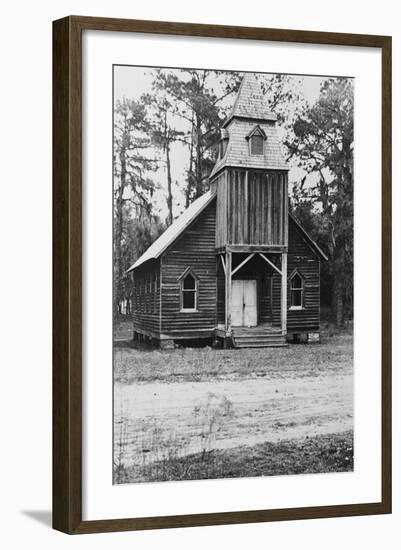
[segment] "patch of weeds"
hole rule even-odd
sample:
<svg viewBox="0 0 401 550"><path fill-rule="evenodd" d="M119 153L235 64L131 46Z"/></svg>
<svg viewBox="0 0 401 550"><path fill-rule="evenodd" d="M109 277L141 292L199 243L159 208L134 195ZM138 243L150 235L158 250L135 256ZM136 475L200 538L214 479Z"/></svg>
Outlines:
<svg viewBox="0 0 401 550"><path fill-rule="evenodd" d="M339 472L353 471L353 431L343 433L315 436L292 440L285 440L274 443L267 442L253 446L241 446L226 450L212 450L170 459L168 465L169 477L161 478L158 474L158 470L153 463L141 472L130 470L129 475L130 482L148 481L210 479L240 477L250 477Z"/></svg>
<svg viewBox="0 0 401 550"><path fill-rule="evenodd" d="M209 391L205 402L196 404L192 413L196 423L201 447L201 453L205 456L211 449L214 438L216 433L226 421L233 417L233 406L231 401L226 396L222 396Z"/></svg>

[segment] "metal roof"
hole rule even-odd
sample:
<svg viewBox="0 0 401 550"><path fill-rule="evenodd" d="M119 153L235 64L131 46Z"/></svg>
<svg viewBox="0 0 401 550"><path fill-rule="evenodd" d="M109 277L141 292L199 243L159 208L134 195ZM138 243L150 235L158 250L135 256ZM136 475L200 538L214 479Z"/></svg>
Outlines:
<svg viewBox="0 0 401 550"><path fill-rule="evenodd" d="M209 190L193 202L160 236L136 261L126 272L129 272L135 269L149 260L158 258L185 230L199 215L210 203L215 196L215 193L213 193Z"/></svg>

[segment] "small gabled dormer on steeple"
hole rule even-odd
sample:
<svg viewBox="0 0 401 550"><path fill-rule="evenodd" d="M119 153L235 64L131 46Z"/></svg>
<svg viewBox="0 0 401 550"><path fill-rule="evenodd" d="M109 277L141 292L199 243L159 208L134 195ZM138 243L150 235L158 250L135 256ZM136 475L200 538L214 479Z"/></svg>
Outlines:
<svg viewBox="0 0 401 550"><path fill-rule="evenodd" d="M246 137L249 145L249 155L264 155L264 143L267 139L266 133L264 131L259 125L256 125L249 133Z"/></svg>
<svg viewBox="0 0 401 550"><path fill-rule="evenodd" d="M223 124L219 146L218 159L210 177L211 181L222 170L226 167L243 167L279 170L287 170L287 166L279 143L276 126L277 116L271 112L258 80L254 73L245 73L236 99L229 115Z"/></svg>

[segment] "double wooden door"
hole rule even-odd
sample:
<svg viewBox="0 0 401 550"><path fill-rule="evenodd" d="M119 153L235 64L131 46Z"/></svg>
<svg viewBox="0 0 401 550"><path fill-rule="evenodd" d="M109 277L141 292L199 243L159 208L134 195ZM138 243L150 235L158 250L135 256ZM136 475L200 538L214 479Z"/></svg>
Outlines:
<svg viewBox="0 0 401 550"><path fill-rule="evenodd" d="M231 322L232 326L244 326L249 327L257 325L257 280L235 280L232 281L231 296Z"/></svg>

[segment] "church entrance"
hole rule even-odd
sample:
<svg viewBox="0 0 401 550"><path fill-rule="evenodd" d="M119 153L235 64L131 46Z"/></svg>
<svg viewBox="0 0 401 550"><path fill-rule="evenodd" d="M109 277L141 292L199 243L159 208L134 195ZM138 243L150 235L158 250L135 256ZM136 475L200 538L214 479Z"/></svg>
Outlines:
<svg viewBox="0 0 401 550"><path fill-rule="evenodd" d="M251 327L257 325L257 280L238 280L236 279L232 281L231 319L232 326L238 326Z"/></svg>

